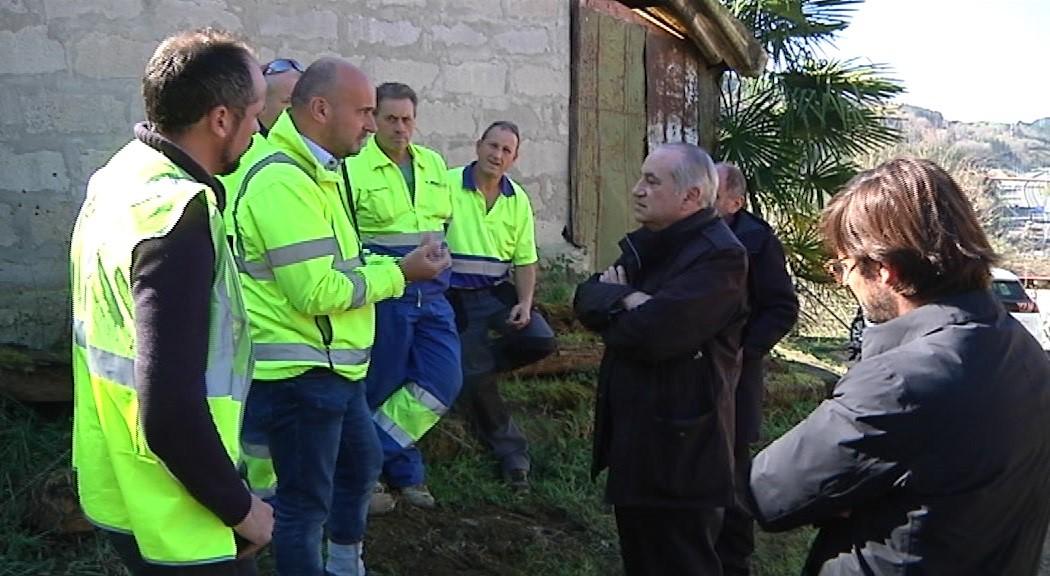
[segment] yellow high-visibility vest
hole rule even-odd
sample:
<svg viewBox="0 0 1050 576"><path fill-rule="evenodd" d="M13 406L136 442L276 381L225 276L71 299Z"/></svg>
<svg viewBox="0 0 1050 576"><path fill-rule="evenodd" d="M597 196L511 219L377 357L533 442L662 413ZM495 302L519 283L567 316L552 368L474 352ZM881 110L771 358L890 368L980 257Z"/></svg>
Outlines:
<svg viewBox="0 0 1050 576"><path fill-rule="evenodd" d="M136 335L131 283L132 250L142 241L167 235L180 219L188 203L202 196L206 199L215 260L209 319L208 355L205 379L208 406L222 442L233 463L239 460L239 428L251 370L251 348L245 311L215 194L207 185L197 182L159 152L141 142L133 140L92 177L71 238L71 265L74 341L72 358L75 393L73 457L81 506L90 522L113 531L133 533L143 558L155 564L200 564L233 559L237 553L233 530L192 497L149 448L139 417L139 398L134 375Z"/></svg>

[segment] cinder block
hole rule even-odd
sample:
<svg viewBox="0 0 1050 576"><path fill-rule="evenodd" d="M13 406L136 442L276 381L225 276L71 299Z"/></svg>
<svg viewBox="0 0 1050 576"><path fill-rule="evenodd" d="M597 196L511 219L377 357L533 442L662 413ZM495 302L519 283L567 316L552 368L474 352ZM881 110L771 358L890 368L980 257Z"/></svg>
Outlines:
<svg viewBox="0 0 1050 576"><path fill-rule="evenodd" d="M36 74L60 71L66 69L66 64L63 46L58 41L48 37L46 26L30 26L16 32L0 31L0 74Z"/></svg>
<svg viewBox="0 0 1050 576"><path fill-rule="evenodd" d="M15 191L39 192L44 191L67 192L70 184L68 173L63 157L59 152L47 150L23 153L15 153L7 147L0 146L0 173L3 177L0 181L0 189Z"/></svg>
<svg viewBox="0 0 1050 576"><path fill-rule="evenodd" d="M141 78L146 64L156 47L155 43L138 42L114 35L97 32L92 32L77 42L74 51L74 72L94 78Z"/></svg>
<svg viewBox="0 0 1050 576"><path fill-rule="evenodd" d="M460 65L442 67L444 88L447 92L461 94L469 94L477 96L502 96L506 94L506 66L498 63L468 62Z"/></svg>

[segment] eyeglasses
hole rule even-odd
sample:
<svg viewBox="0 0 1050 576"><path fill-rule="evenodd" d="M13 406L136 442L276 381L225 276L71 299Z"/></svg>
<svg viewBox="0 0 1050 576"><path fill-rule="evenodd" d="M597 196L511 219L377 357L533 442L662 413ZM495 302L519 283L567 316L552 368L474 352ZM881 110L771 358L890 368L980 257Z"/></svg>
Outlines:
<svg viewBox="0 0 1050 576"><path fill-rule="evenodd" d="M851 258L847 257L830 260L823 265L825 270L836 282L841 284L845 282L849 275L859 265L859 260L854 260L851 266L846 264Z"/></svg>
<svg viewBox="0 0 1050 576"><path fill-rule="evenodd" d="M279 74L290 70L294 70L301 73L305 71L302 66L296 59L280 58L272 61L264 66L262 72L264 76Z"/></svg>

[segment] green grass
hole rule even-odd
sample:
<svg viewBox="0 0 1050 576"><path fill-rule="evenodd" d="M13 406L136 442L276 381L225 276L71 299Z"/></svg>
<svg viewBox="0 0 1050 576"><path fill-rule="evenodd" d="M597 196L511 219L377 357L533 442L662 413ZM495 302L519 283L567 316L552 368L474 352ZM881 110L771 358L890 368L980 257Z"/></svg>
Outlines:
<svg viewBox="0 0 1050 576"><path fill-rule="evenodd" d="M512 495L503 487L496 466L456 415L445 419L425 438L423 446L429 461L429 485L442 503L436 512L401 511L370 523L368 561L376 576L464 574L543 574L573 576L616 574L620 572L615 525L610 508L601 501L604 479L590 480L590 458L595 373L588 372L555 379L508 379L501 384L505 398L514 406L516 418L531 440L533 489L526 495ZM113 554L97 534L66 538L26 520L40 493L69 469L70 414L67 406L44 413L0 397L0 576L49 574L115 576L124 574ZM825 380L843 369L838 352L842 340L792 339L780 346L768 375L763 443L772 441L808 414L824 396ZM802 529L780 534L757 533L755 576L785 576L799 574L813 531ZM272 563L266 554L261 561L261 574L272 574ZM574 335L569 337L584 342L585 336ZM821 366L817 370L800 362Z"/></svg>

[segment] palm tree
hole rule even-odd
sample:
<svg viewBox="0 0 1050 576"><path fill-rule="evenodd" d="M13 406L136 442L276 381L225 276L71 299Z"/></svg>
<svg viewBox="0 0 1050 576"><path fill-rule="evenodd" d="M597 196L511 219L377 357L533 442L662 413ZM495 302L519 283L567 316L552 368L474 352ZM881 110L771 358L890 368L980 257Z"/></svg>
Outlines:
<svg viewBox="0 0 1050 576"><path fill-rule="evenodd" d="M797 276L821 282L827 279L820 266L823 259L816 218L826 200L859 170L856 158L898 141L900 133L884 118L889 100L904 90L899 83L888 77L884 66L825 59L821 53L848 24L853 11L863 0L730 0L726 3L735 16L751 28L769 55L769 69L758 79L746 79L731 73L726 76L722 96L722 113L717 155L740 166L748 181L753 209L776 225Z"/></svg>

